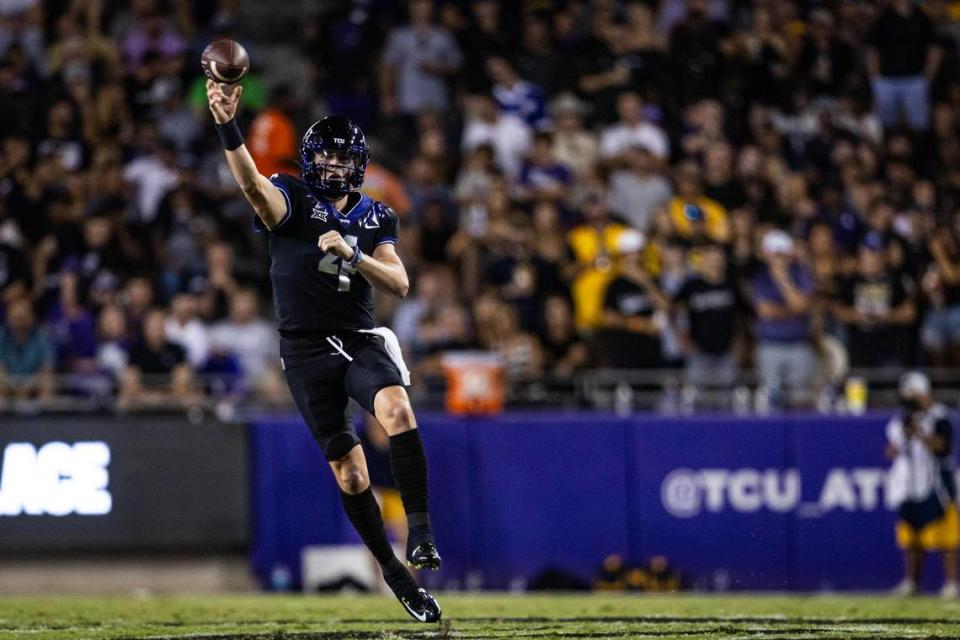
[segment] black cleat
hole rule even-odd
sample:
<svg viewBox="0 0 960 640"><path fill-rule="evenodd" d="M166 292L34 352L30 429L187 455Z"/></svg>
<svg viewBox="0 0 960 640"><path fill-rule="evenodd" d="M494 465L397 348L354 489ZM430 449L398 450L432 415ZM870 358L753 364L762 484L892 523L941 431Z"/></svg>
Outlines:
<svg viewBox="0 0 960 640"><path fill-rule="evenodd" d="M427 623L440 621L441 613L440 606L433 597L417 584L408 570L397 561L393 561L395 568L388 574L384 574L385 581L404 608L416 621Z"/></svg>
<svg viewBox="0 0 960 640"><path fill-rule="evenodd" d="M428 623L438 622L441 617L441 609L435 598L422 588L418 588L405 596L397 596L400 602L410 615L419 622Z"/></svg>
<svg viewBox="0 0 960 640"><path fill-rule="evenodd" d="M411 549L408 545L407 558L408 565L418 570L422 569L439 570L441 563L441 559L433 542L428 540L420 543Z"/></svg>

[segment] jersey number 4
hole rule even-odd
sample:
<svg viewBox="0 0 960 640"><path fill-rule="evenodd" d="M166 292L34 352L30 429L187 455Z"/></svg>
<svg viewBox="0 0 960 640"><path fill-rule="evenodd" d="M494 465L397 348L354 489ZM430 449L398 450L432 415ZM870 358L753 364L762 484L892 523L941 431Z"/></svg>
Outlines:
<svg viewBox="0 0 960 640"><path fill-rule="evenodd" d="M334 275L338 278L338 292L346 292L350 291L351 285L350 276L356 272L355 268L333 253L327 253L320 261L318 267L318 271ZM349 235L343 237L348 246L355 248L357 244L358 237Z"/></svg>

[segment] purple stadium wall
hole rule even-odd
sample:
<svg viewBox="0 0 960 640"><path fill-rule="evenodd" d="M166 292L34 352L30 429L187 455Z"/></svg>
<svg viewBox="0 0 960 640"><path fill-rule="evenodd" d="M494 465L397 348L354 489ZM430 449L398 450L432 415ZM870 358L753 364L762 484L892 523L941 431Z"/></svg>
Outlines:
<svg viewBox="0 0 960 640"><path fill-rule="evenodd" d="M430 463L432 516L444 563L443 572L423 576L433 587L478 584L490 589L522 584L546 568L556 568L589 581L606 554L617 552L636 562L663 553L684 576L685 586L703 589L853 590L889 588L900 578L901 561L893 539L894 513L885 502L884 414L858 418L791 415L761 418L635 416L622 418L593 414L514 413L492 418L458 418L441 415L419 415ZM357 540L341 512L337 491L319 451L297 418L262 419L251 426L254 532L253 567L266 584L271 569L282 564L297 575L300 548L308 544L340 543ZM926 584L936 584L940 569L931 559Z"/></svg>

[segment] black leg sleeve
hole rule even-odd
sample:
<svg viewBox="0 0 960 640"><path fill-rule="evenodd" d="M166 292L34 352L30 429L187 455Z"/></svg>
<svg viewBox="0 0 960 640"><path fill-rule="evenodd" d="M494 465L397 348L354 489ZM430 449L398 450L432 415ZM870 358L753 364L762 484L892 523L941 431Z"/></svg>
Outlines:
<svg viewBox="0 0 960 640"><path fill-rule="evenodd" d="M427 466L424 451L418 429L413 429L390 437L390 454L393 476L400 494L408 519L414 514L421 514L426 515L428 511L428 489Z"/></svg>
<svg viewBox="0 0 960 640"><path fill-rule="evenodd" d="M341 497L344 508L352 524L369 550L381 565L389 565L391 561L398 563L385 533L380 509L374 497L372 490L368 487L365 491L354 495L341 491Z"/></svg>

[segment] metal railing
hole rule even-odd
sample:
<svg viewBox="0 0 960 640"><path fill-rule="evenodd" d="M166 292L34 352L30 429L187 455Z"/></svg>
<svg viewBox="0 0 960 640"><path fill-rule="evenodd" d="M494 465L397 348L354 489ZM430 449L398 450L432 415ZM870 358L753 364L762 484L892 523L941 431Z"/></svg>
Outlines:
<svg viewBox="0 0 960 640"><path fill-rule="evenodd" d="M623 414L639 411L669 414L727 411L745 415L766 412L775 408L753 372L746 369L732 388L693 388L684 384L683 370L675 369L592 369L568 377L544 376L535 380L515 380L507 383L506 406L516 409L593 410ZM294 406L287 392L266 394L248 385L240 377L219 375L193 375L187 387L176 387L169 376L141 376L141 382L147 402L142 402L110 374L61 374L54 377L53 393L39 397L35 392L20 397L10 388L0 390L0 414L101 413L185 413L197 422L211 416L223 421L240 420L265 411L294 411ZM869 408L890 408L897 405L897 382L906 369L854 369L849 376L864 379L868 392ZM937 399L950 405L960 404L960 368L931 368L925 370L932 382ZM802 408L829 413L846 412L843 384L818 384ZM446 383L442 378L424 378L410 390L414 403L420 410L443 410Z"/></svg>

